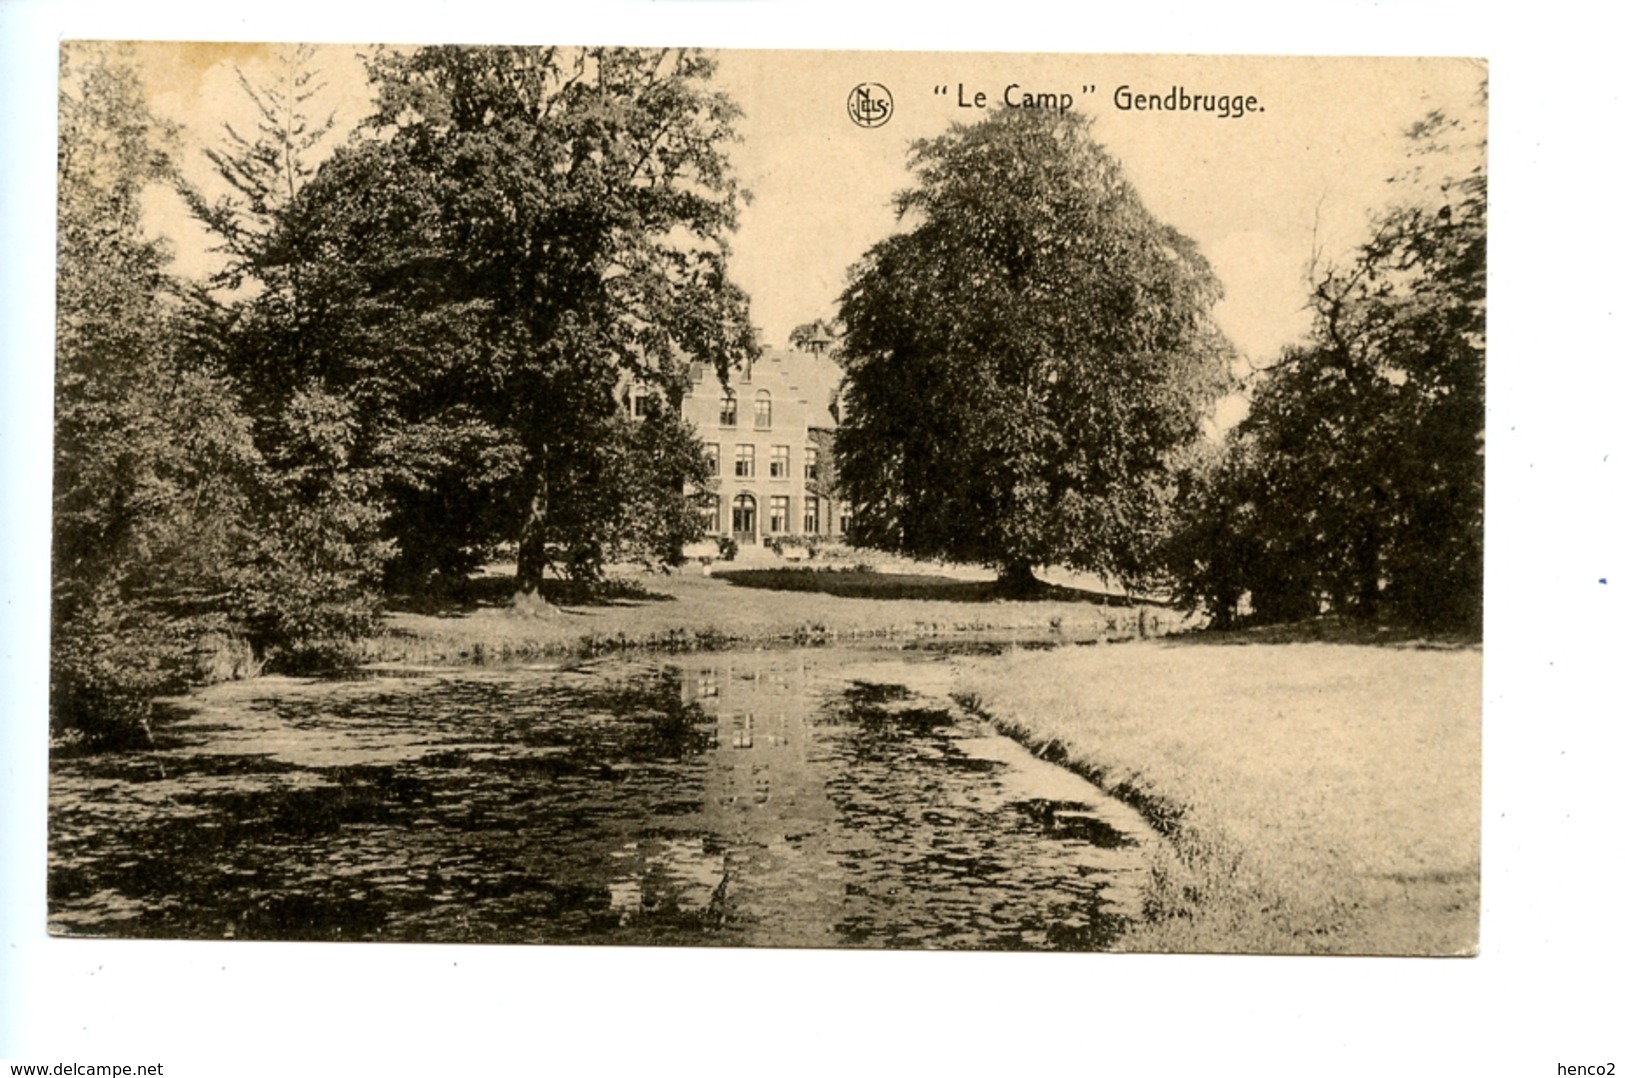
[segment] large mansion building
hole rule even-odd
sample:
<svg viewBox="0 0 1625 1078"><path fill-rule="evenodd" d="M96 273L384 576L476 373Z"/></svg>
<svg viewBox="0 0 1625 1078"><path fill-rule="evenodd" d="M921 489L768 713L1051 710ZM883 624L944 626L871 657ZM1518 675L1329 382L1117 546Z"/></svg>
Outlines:
<svg viewBox="0 0 1625 1078"><path fill-rule="evenodd" d="M690 366L688 391L682 402L682 416L695 427L703 444L711 477L707 485L708 535L715 539L730 537L742 546L790 536L841 538L848 528L845 508L833 495L833 436L839 417L840 368L828 354L830 340L819 335L800 350L766 350L723 384L714 368L698 362ZM635 416L646 406L644 392L634 387L627 404Z"/></svg>

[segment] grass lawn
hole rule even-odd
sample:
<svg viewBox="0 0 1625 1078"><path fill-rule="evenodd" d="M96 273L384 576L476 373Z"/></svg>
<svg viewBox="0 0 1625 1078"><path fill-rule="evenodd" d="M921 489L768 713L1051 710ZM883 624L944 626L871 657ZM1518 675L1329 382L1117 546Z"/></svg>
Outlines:
<svg viewBox="0 0 1625 1078"><path fill-rule="evenodd" d="M1474 952L1478 939L1481 651L1476 647L1428 648L1360 643L1251 642L1243 635L1142 642L977 660L967 668L960 687L976 706L1046 757L1064 759L1114 794L1138 806L1171 841L1154 853L1147 920L1121 944L1129 950L1402 954L1453 954Z"/></svg>
<svg viewBox="0 0 1625 1078"><path fill-rule="evenodd" d="M383 632L358 644L357 655L361 662L421 664L492 661L591 654L637 648L675 650L778 643L812 643L887 637L935 637L956 635L1043 634L1064 642L1133 638L1142 634L1141 610L1121 597L1071 586L1051 586L1039 600L1005 601L992 597L992 575L981 581L960 571L951 577L921 572L829 571L777 568L639 575L627 579L618 594L590 599L560 589L548 602L515 598L511 575L498 573L477 580L461 602L415 603L387 613ZM1182 620L1178 612L1145 606L1144 631L1166 632Z"/></svg>

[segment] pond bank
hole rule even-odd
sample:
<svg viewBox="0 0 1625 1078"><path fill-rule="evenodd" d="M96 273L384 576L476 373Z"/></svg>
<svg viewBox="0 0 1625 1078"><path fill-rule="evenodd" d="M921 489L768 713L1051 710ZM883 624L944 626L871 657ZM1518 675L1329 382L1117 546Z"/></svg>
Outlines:
<svg viewBox="0 0 1625 1078"><path fill-rule="evenodd" d="M1168 609L1076 587L1039 600L1012 602L981 595L972 576L779 569L750 586L697 572L640 577L617 597L589 602L510 602L506 581L492 579L484 600L392 611L383 632L359 645L356 656L370 669L471 666L600 656L792 648L874 641L962 651L953 693L1045 761L1060 762L1142 813L1169 841L1152 849L1144 921L1115 943L1120 950L1409 954L1468 954L1477 947L1480 649L1472 643L1389 639L1381 632L1191 633L1164 640L1144 639L1192 627ZM1051 647L1045 654L976 655L987 644ZM1061 647L1106 642L1115 647Z"/></svg>
<svg viewBox="0 0 1625 1078"><path fill-rule="evenodd" d="M965 701L1045 759L1063 761L1117 798L1137 807L1170 841L1153 852L1145 921L1117 943L1123 950L1381 954L1470 954L1478 947L1481 653L1475 646L1446 649L1326 644L1226 644L1199 637L973 660L958 689Z"/></svg>
<svg viewBox="0 0 1625 1078"><path fill-rule="evenodd" d="M807 645L905 638L935 639L956 637L1050 639L1057 643L1088 643L1125 640L1171 632L1186 625L1180 613L1152 604L1128 605L1125 600L1076 591L1073 598L1024 601L966 600L964 580L926 577L893 599L816 590L742 586L718 576L683 573L639 577L627 596L590 603L494 602L435 612L390 611L381 632L357 643L353 653L361 664L473 664L546 658L580 658L612 653L644 651L676 653L771 645ZM808 581L852 582L861 574L807 571Z"/></svg>

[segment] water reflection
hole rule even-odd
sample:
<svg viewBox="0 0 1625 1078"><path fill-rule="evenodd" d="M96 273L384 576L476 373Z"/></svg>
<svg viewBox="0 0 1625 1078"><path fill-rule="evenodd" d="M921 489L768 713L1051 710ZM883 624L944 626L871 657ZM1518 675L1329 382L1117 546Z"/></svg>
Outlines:
<svg viewBox="0 0 1625 1078"><path fill-rule="evenodd" d="M1077 777L1035 759L947 701L951 656L854 648L591 662L571 667L463 670L362 683L257 682L205 692L187 715L162 727L157 751L53 762L50 909L56 931L128 936L1072 949L1102 947L1137 910L1139 823Z"/></svg>

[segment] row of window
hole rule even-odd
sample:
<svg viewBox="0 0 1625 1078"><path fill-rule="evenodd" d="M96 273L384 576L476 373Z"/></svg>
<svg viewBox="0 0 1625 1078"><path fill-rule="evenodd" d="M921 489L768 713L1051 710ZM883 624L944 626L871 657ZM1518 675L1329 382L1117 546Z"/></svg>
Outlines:
<svg viewBox="0 0 1625 1078"><path fill-rule="evenodd" d="M772 407L771 394L766 389L757 391L754 402L754 425L756 429L772 429ZM719 414L719 426L733 428L738 426L738 402L732 391L728 391L722 399ZM632 391L629 405L632 416L643 417L649 414L653 406L650 392L641 386Z"/></svg>
<svg viewBox="0 0 1625 1078"><path fill-rule="evenodd" d="M731 533L738 535L754 535L757 530L757 499L749 494L743 493L736 496L731 503ZM790 517L790 498L784 494L768 497L767 534L788 534ZM817 496L809 495L803 499L803 518L801 530L803 534L819 534L822 529L820 511L821 501ZM708 501L710 516L708 530L713 533L721 533L722 505L720 498L713 496Z"/></svg>
<svg viewBox="0 0 1625 1078"><path fill-rule="evenodd" d="M766 389L757 391L754 401L754 425L756 429L770 429L772 424L772 409L771 394ZM722 400L719 413L719 426L731 428L738 425L738 401L732 391L727 391Z"/></svg>
<svg viewBox="0 0 1625 1078"><path fill-rule="evenodd" d="M756 446L752 444L735 445L733 473L736 478L754 478L756 474ZM790 477L790 447L786 445L770 446L769 477L773 479L786 479ZM819 464L817 448L809 446L804 449L804 478L810 481L817 480ZM720 443L706 443L704 451L709 476L720 476Z"/></svg>

